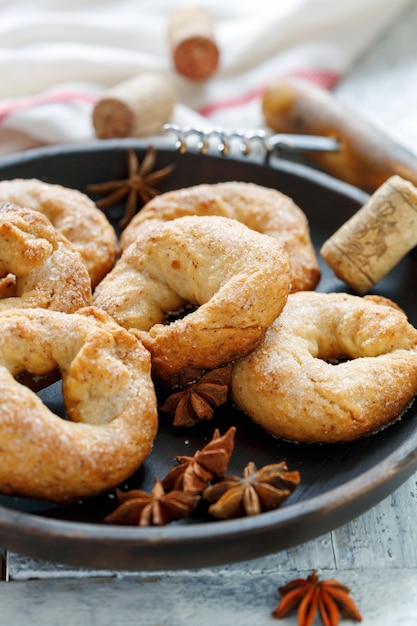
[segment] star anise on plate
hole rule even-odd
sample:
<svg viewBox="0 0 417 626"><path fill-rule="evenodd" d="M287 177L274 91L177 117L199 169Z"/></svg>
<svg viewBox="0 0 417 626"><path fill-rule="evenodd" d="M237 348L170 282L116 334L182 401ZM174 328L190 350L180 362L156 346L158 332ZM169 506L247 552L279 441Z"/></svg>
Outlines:
<svg viewBox="0 0 417 626"><path fill-rule="evenodd" d="M201 449L196 452L193 457L187 456L177 456L176 458L178 465L173 467L161 482L166 491L172 489L177 490L181 490L189 494L200 494L214 478L218 478L222 476L226 473L231 455L234 447L235 427L230 427L224 435L220 436L219 430L215 429L213 436L210 442Z"/></svg>
<svg viewBox="0 0 417 626"><path fill-rule="evenodd" d="M324 626L338 626L341 616L357 621L362 621L362 617L356 605L349 595L350 589L334 579L320 581L315 570L306 579L298 578L293 580L278 590L282 597L276 609L271 613L274 618L285 618L292 610L297 609L299 626L311 626L318 611Z"/></svg>
<svg viewBox="0 0 417 626"><path fill-rule="evenodd" d="M207 511L214 517L220 519L228 519L240 517L244 515L255 515L264 511L268 511L278 508L284 500L288 498L300 482L300 475L298 471L288 471L286 463L283 461L279 463L267 465L258 470L254 462L249 462L245 468L242 477L230 475L226 475L217 482L207 487L203 493L203 498L212 503Z"/></svg>
<svg viewBox="0 0 417 626"><path fill-rule="evenodd" d="M124 213L119 223L120 228L125 228L140 207L138 205L142 206L159 193L156 186L163 181L170 175L174 168L173 164L167 166L159 170L153 171L156 159L156 151L154 147L150 145L140 165L136 154L133 149L127 147L128 165L128 178L119 180L112 180L102 183L88 185L87 190L93 193L104 197L96 203L99 208L106 209L114 207L127 198Z"/></svg>
<svg viewBox="0 0 417 626"><path fill-rule="evenodd" d="M180 490L173 490L166 493L159 478L155 478L154 486L151 492L135 489L124 492L116 488L119 505L113 512L106 516L105 521L113 524L143 526L155 525L160 526L189 516L196 507L200 499L198 495L186 493Z"/></svg>
<svg viewBox="0 0 417 626"><path fill-rule="evenodd" d="M223 404L227 401L232 369L232 364L228 365L208 371L202 375L198 381L190 384L183 389L169 396L163 404L159 407L161 411L169 414L174 415L174 426L192 426L200 420L208 420L212 418L215 409Z"/></svg>

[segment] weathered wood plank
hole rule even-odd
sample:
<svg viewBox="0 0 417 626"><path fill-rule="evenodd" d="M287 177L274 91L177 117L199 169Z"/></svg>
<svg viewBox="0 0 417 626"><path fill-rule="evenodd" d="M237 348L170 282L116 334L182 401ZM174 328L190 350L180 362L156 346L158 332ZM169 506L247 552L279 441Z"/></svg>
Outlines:
<svg viewBox="0 0 417 626"><path fill-rule="evenodd" d="M216 573L231 572L249 572L254 574L260 571L281 571L318 569L339 570L358 568L367 568L371 562L373 567L390 568L417 567L417 528L413 521L417 516L417 473L392 494L371 510L332 532L293 548L258 559L212 568ZM114 571L81 569L30 558L10 552L7 556L7 572L10 580L20 581L38 578L52 578L96 576L110 577L116 575ZM118 575L131 576L139 572L119 572Z"/></svg>
<svg viewBox="0 0 417 626"><path fill-rule="evenodd" d="M367 568L371 562L373 567L390 568L417 567L417 528L415 522L417 514L417 475L413 475L408 481L382 502L366 513L333 532L336 563L338 569Z"/></svg>
<svg viewBox="0 0 417 626"><path fill-rule="evenodd" d="M285 571L297 569L306 570L314 567L334 570L335 562L332 537L330 533L320 538L290 549L261 558L207 569L195 570L201 572L215 572L219 574L230 572L249 572L255 575L261 571ZM116 572L108 570L98 570L80 569L68 566L30 558L14 553L7 553L7 568L10 581L21 581L46 578L90 577L99 576L110 577L116 575L121 576L152 575L146 572ZM163 574L169 575L169 571Z"/></svg>
<svg viewBox="0 0 417 626"><path fill-rule="evenodd" d="M214 624L221 626L269 626L275 622L269 615L280 599L276 588L303 571L290 571L284 572L238 573L234 571L219 573L182 574L123 578L36 580L18 583L0 583L0 604L2 608L2 623L23 626L34 622L43 626L69 625L86 626L129 626L133 623L148 624L154 626L193 626L197 624ZM366 570L344 570L340 579L351 588L351 594L362 614L364 626L377 626L388 625L415 626L415 607L417 600L417 570L409 569L385 570L370 568ZM278 622L284 626L294 626L295 622L293 616ZM325 579L335 572L324 570L318 573Z"/></svg>

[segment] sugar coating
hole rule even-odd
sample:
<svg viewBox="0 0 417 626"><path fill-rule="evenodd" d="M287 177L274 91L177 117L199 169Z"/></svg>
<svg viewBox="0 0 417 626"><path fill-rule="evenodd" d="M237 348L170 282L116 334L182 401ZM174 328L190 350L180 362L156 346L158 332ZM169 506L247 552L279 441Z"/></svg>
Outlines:
<svg viewBox="0 0 417 626"><path fill-rule="evenodd" d="M152 199L133 219L121 235L121 246L122 250L132 243L143 228L152 223L161 223L188 215L228 217L244 224L254 231L271 236L283 245L290 258L292 275L290 291L294 291L315 289L320 278L320 270L310 236L309 226L306 216L290 197L275 189L244 182L230 181L213 184L202 184L167 192Z"/></svg>
<svg viewBox="0 0 417 626"><path fill-rule="evenodd" d="M417 330L408 322L404 313L385 299L371 296L365 298L342 293L299 292L290 295L283 311L267 331L264 341L256 351L236 363L233 368L231 389L232 399L246 413L276 436L295 441L318 442L352 441L375 432L398 418L407 408L417 392Z"/></svg>
<svg viewBox="0 0 417 626"><path fill-rule="evenodd" d="M71 313L92 303L91 279L80 255L73 246L50 222L42 213L7 203L0 205L0 274L15 277L9 289L2 291L0 299L0 310L36 307Z"/></svg>
<svg viewBox="0 0 417 626"><path fill-rule="evenodd" d="M63 503L94 495L115 486L132 475L150 453L157 430L157 413L155 393L150 373L150 354L130 333L116 325L109 316L93 307L86 307L81 312L71 314L39 309L17 309L0 312L0 386L2 397L0 408L0 437L1 441L0 492L11 495L44 499ZM69 420L63 420L46 407L35 393L15 380L14 376L23 371L42 376L58 367L61 373L64 403Z"/></svg>
<svg viewBox="0 0 417 626"><path fill-rule="evenodd" d="M282 310L290 290L291 274L289 258L283 247L273 238L256 232L233 219L216 216L184 216L168 222L151 224L139 234L134 243L125 250L114 268L97 287L94 296L95 304L113 316L119 324L137 334L152 354L153 372L159 378L170 381L185 368L214 368L243 356L259 345L268 326ZM164 324L167 313L182 308L188 302L197 309L185 317L170 324Z"/></svg>
<svg viewBox="0 0 417 626"><path fill-rule="evenodd" d="M13 179L0 181L0 202L7 202L36 211L46 216L56 229L60 231L73 245L80 255L89 273L93 288L113 266L117 253L118 247L116 233L106 217L90 198L78 190L69 188L56 184L51 184L35 179Z"/></svg>

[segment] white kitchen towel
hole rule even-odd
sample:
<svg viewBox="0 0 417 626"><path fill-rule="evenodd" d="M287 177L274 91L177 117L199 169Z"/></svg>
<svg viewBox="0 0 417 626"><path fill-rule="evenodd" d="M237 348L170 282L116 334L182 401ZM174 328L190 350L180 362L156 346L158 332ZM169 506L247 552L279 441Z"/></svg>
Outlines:
<svg viewBox="0 0 417 626"><path fill-rule="evenodd" d="M200 0L192 2L177 0L0 0L0 154L21 150L37 145L82 142L94 139L92 112L95 103L108 88L142 72L158 72L168 77L174 84L178 99L171 122L182 125L221 126L228 128L260 128L264 126L260 102L263 91L270 82L282 75L297 74L331 89L343 78L355 62L385 31L396 17L410 5L410 0L350 0L346 2L331 0ZM197 82L184 78L175 71L167 39L167 26L172 13L178 6L198 5L212 15L220 54L219 68L210 79Z"/></svg>

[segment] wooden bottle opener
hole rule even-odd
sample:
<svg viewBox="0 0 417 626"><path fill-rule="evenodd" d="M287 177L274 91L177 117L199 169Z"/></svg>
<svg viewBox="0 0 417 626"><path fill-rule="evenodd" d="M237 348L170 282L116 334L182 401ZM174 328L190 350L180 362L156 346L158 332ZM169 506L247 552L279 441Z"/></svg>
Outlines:
<svg viewBox="0 0 417 626"><path fill-rule="evenodd" d="M314 166L369 193L375 192L387 179L396 174L417 185L417 157L373 124L363 119L328 91L300 78L291 77L278 80L268 87L263 96L262 109L267 123L275 132L331 137L339 141L341 148L337 151L316 151L306 153L305 158Z"/></svg>

